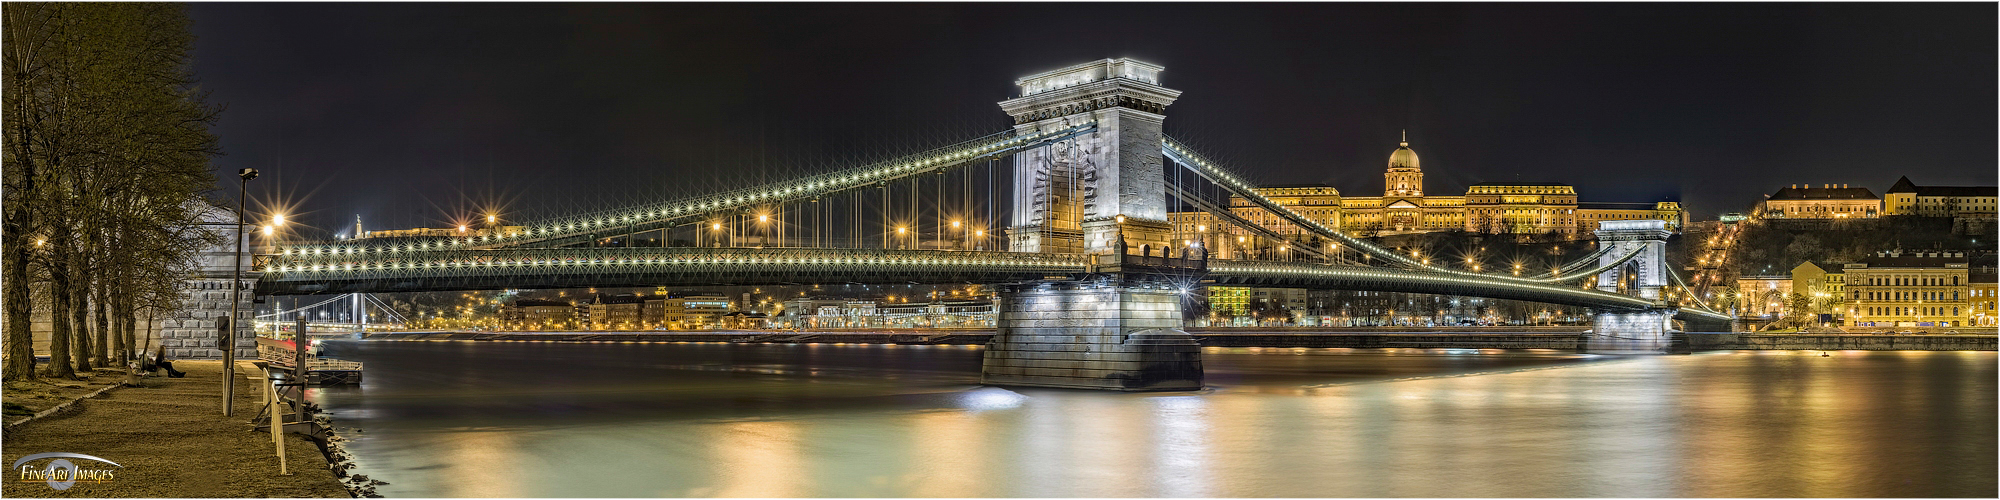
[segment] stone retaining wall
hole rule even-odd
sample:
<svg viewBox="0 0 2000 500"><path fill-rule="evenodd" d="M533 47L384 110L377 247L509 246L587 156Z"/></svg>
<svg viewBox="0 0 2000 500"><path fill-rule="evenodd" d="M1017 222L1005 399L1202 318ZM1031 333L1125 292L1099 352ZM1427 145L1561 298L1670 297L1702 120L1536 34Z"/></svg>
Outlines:
<svg viewBox="0 0 2000 500"><path fill-rule="evenodd" d="M949 337L935 338L936 332L903 333L885 332L554 332L550 333L422 332L370 333L366 338L382 340L456 340L618 342L725 342L754 340L759 343L828 343L988 345L992 332L953 332ZM1392 333L1196 332L1191 335L1205 347L1404 348L1545 349L1576 350L1580 333L1522 333L1442 332ZM1692 350L1996 350L1996 335L1875 335L1686 333ZM798 335L812 335L804 340L788 340Z"/></svg>
<svg viewBox="0 0 2000 500"><path fill-rule="evenodd" d="M219 321L229 316L231 292L228 276L191 279L183 284L181 307L172 311L160 324L158 347L174 359L221 359L222 353L217 344L220 338ZM236 357L240 360L257 356L251 319L254 314L254 284L261 273L244 273L238 309Z"/></svg>
<svg viewBox="0 0 2000 500"><path fill-rule="evenodd" d="M1577 348L1581 333L1528 333L1506 334L1482 333L1320 333L1314 334L1292 333L1195 333L1197 340L1205 347L1301 347L1324 348L1487 348L1554 349L1573 350Z"/></svg>
<svg viewBox="0 0 2000 500"><path fill-rule="evenodd" d="M1996 351L1996 339L2000 339L1994 335L1863 335L1841 334L1758 334L1736 333L1689 333L1689 346L1695 350L1913 350L1936 351L1961 350Z"/></svg>

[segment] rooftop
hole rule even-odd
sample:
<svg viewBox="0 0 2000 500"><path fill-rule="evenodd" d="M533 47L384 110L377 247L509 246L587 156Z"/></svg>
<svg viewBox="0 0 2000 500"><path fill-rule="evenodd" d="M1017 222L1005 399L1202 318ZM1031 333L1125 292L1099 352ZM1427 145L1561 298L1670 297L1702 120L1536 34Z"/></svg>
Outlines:
<svg viewBox="0 0 2000 500"><path fill-rule="evenodd" d="M1641 210L1652 210L1658 207L1656 203L1633 202L1579 202L1575 205L1580 209L1596 209Z"/></svg>
<svg viewBox="0 0 2000 500"><path fill-rule="evenodd" d="M1557 182L1482 182L1473 184L1470 186L1560 186L1567 187L1571 185Z"/></svg>
<svg viewBox="0 0 2000 500"><path fill-rule="evenodd" d="M600 294L593 303L598 304L633 304L642 302L641 298L633 294L622 294L610 295Z"/></svg>
<svg viewBox="0 0 2000 500"><path fill-rule="evenodd" d="M1073 65L1059 69L1038 73L1020 78L1015 83L1020 89L1020 93L1023 97L1068 87L1114 78L1122 78L1154 85L1159 85L1159 74L1164 70L1162 66L1129 58L1111 59L1107 58Z"/></svg>
<svg viewBox="0 0 2000 500"><path fill-rule="evenodd" d="M1907 251L1893 250L1860 259L1856 264L1869 267L1904 268L1941 268L1951 264L1965 265L1968 260L1963 252L1937 251Z"/></svg>
<svg viewBox="0 0 2000 500"><path fill-rule="evenodd" d="M1996 196L1996 192L2000 192L2000 187L1992 186L1917 186L1904 175L1885 193L1913 193L1921 197L1935 196L1940 197L1955 197Z"/></svg>
<svg viewBox="0 0 2000 500"><path fill-rule="evenodd" d="M1767 199L1774 200L1812 200L1816 199L1833 200L1845 199L1858 200L1877 200L1881 198L1866 188L1793 186L1778 190Z"/></svg>

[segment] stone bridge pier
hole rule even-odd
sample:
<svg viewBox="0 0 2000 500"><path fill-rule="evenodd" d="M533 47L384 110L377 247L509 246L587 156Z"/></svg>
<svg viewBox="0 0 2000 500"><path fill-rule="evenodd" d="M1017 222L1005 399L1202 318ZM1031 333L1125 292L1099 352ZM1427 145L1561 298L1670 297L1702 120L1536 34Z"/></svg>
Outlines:
<svg viewBox="0 0 2000 500"><path fill-rule="evenodd" d="M1132 391L1198 390L1204 386L1199 344L1181 329L1180 292L1114 283L1065 284L1022 285L1001 291L998 333L986 350L982 366L982 384Z"/></svg>
<svg viewBox="0 0 2000 500"><path fill-rule="evenodd" d="M180 302L176 308L164 312L159 324L158 341L152 348L165 352L170 359L220 359L227 344L222 329L227 324L235 331L235 356L239 359L253 359L257 356L254 329L252 322L258 282L263 274L256 271L248 255L238 261L235 244L249 248L249 235L236 232L236 214L224 208L204 205L197 207L205 230L221 237L222 243L203 248L195 257L196 270L193 277L180 286ZM234 322L228 321L232 298L241 302L236 303L237 316ZM232 282L232 276L240 272L240 280Z"/></svg>

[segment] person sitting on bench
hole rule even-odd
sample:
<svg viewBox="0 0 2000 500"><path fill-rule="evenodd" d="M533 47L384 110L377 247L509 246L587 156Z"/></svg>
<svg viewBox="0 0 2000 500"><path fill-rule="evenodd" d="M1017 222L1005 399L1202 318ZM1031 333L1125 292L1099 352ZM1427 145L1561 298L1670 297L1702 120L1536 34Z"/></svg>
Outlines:
<svg viewBox="0 0 2000 500"><path fill-rule="evenodd" d="M164 359L164 350L161 350L149 358L142 357L145 363L140 367L140 371L150 373L162 369L166 370L168 378L183 378L187 374L173 368L171 362Z"/></svg>

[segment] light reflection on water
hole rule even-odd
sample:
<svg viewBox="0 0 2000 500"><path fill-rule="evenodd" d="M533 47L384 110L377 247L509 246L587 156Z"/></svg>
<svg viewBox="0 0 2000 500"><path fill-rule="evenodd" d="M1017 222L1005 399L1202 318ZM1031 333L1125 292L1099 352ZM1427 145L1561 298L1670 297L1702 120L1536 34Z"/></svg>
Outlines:
<svg viewBox="0 0 2000 500"><path fill-rule="evenodd" d="M337 342L332 354L369 363L364 386L315 391L348 436L361 473L393 483L378 490L389 497L637 496L808 497L1440 497L1995 496L1995 352L1737 352L1629 358L1496 350L1206 349L1210 389L1191 393L1127 394L976 386L980 350L851 345L603 344L431 342Z"/></svg>

